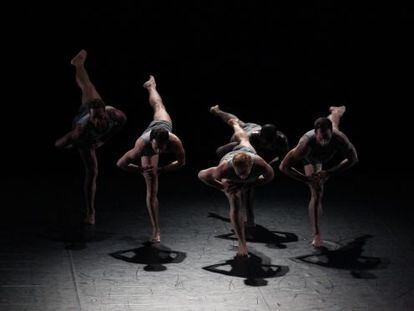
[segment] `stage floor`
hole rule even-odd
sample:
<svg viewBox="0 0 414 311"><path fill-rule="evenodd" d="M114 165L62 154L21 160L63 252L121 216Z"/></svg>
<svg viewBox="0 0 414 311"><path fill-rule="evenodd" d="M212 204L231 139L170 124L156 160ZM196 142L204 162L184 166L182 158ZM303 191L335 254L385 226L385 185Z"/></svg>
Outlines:
<svg viewBox="0 0 414 311"><path fill-rule="evenodd" d="M76 225L77 215L76 210L81 204L79 180L48 176L41 178L33 177L25 180L26 192L8 191L3 209L11 212L2 220L0 248L0 310L65 310L262 310L414 310L414 256L413 213L409 209L409 202L397 195L407 192L394 185L394 196L384 196L383 188L365 188L366 180L348 178L349 184L333 181L326 194L321 231L329 249L316 251L310 245L311 240L307 216L307 189L302 185L288 181L277 181L258 190L256 202L257 229L248 233L249 260L235 260L235 243L228 220L228 208L224 195L199 183L195 177L181 178L177 183L172 175L160 185L160 213L162 229L162 243L158 246L146 245L150 230L146 211L142 180L136 179L101 181L97 202L97 225L93 228L82 228ZM18 186L22 181L15 179L8 181L10 186Z"/></svg>

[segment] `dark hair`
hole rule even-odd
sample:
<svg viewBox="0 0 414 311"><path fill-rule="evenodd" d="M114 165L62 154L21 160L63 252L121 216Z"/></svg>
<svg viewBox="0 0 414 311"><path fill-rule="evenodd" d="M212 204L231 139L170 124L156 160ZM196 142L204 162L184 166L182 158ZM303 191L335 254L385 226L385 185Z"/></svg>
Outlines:
<svg viewBox="0 0 414 311"><path fill-rule="evenodd" d="M314 128L315 130L319 129L324 132L324 131L328 130L328 129L332 131L333 128L331 120L325 117L321 117L317 119L316 120L314 123Z"/></svg>
<svg viewBox="0 0 414 311"><path fill-rule="evenodd" d="M151 130L150 135L150 140L151 140L155 139L157 143L161 143L162 144L168 142L169 138L169 133L166 129L162 128L159 128Z"/></svg>
<svg viewBox="0 0 414 311"><path fill-rule="evenodd" d="M260 132L260 136L264 138L265 140L270 142L274 140L277 133L277 129L275 125L271 124L267 124L263 125Z"/></svg>
<svg viewBox="0 0 414 311"><path fill-rule="evenodd" d="M89 110L90 109L105 108L106 104L105 103L102 99L96 98L91 100L86 104Z"/></svg>

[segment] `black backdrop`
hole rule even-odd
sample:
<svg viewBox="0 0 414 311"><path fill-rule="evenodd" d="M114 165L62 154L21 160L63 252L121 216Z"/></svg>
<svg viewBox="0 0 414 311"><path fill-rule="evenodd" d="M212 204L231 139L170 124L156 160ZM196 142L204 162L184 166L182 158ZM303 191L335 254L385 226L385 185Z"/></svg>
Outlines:
<svg viewBox="0 0 414 311"><path fill-rule="evenodd" d="M3 153L6 158L3 172L14 174L32 172L37 173L59 169L70 170L79 166L75 153L63 153L54 149L53 141L67 131L80 103L80 92L75 85L74 70L68 62L82 47L88 51L87 70L104 99L127 113L129 122L122 133L99 152L102 164L112 168L117 158L132 145L138 134L146 127L152 116L145 91L141 86L150 73L156 76L160 92L173 119L175 131L183 140L188 156L188 172L215 163L214 149L228 139L231 131L208 113L208 106L217 103L246 120L260 123L273 122L288 136L292 144L311 127L315 117L326 115L329 105L347 105L348 109L341 126L357 147L362 162L354 171L394 170L413 170L412 154L406 150L411 140L411 124L413 53L412 43L413 15L411 9L402 5L391 7L353 7L325 1L318 1L303 5L270 1L193 1L189 4L172 1L124 1L111 4L61 3L55 5L18 3L4 13L12 18L3 25L3 48L6 53L3 62L4 99L3 104Z"/></svg>

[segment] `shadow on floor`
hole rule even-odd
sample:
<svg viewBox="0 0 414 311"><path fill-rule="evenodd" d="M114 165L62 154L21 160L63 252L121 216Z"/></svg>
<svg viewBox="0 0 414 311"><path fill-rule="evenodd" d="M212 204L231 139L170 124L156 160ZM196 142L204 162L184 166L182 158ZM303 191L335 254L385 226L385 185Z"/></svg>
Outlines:
<svg viewBox="0 0 414 311"><path fill-rule="evenodd" d="M113 233L96 230L96 227L92 225L75 225L77 226L54 227L50 227L38 234L38 237L58 242L63 242L65 246L65 249L72 250L78 250L85 249L88 243L98 242L106 240L110 238L114 235Z"/></svg>
<svg viewBox="0 0 414 311"><path fill-rule="evenodd" d="M245 278L244 284L251 286L266 286L268 282L264 279L284 276L290 269L286 266L272 265L270 259L261 253L254 251L250 251L248 257L241 257L237 256L224 262L203 267L203 269L212 272L230 276Z"/></svg>
<svg viewBox="0 0 414 311"><path fill-rule="evenodd" d="M159 243L153 244L148 242L144 242L142 247L131 249L119 251L109 254L111 256L117 259L132 263L142 264L146 265L143 270L150 271L163 271L168 269L163 265L173 263L179 263L183 262L186 257L186 253L177 251L174 251L167 247Z"/></svg>
<svg viewBox="0 0 414 311"><path fill-rule="evenodd" d="M373 279L377 277L374 274L368 271L373 269L386 267L388 264L388 260L375 257L362 256L363 248L367 240L373 236L369 235L365 235L356 238L345 245L339 245L338 249L329 250L328 248L324 247L317 250L312 254L291 258L295 261L305 263L315 264L320 266L339 269L350 270L351 275L356 278L369 279Z"/></svg>
<svg viewBox="0 0 414 311"><path fill-rule="evenodd" d="M256 227L245 227L246 241L250 242L263 243L270 248L286 248L287 246L283 244L298 241L298 236L293 233L278 231L271 231L264 227L260 225L256 224ZM236 240L234 232L229 233L216 236L218 238L229 240ZM229 218L224 217L215 213L209 213L208 217L218 219L230 223Z"/></svg>

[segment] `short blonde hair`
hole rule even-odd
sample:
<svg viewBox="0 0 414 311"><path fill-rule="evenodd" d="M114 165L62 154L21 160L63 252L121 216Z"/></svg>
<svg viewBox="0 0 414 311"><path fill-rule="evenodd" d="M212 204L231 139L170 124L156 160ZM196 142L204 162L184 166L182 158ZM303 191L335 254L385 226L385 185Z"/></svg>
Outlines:
<svg viewBox="0 0 414 311"><path fill-rule="evenodd" d="M234 167L238 170L243 170L247 169L251 166L252 162L252 158L249 154L242 152L240 152L233 157L233 163Z"/></svg>

